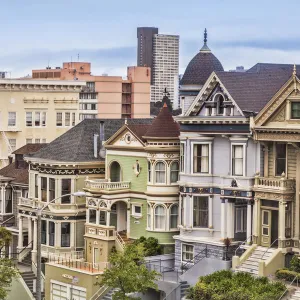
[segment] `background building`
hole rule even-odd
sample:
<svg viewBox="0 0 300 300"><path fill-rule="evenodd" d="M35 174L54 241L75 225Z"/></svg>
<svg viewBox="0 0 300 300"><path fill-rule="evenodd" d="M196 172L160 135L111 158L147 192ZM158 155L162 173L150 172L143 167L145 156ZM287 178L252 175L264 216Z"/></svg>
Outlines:
<svg viewBox="0 0 300 300"><path fill-rule="evenodd" d="M138 44L138 51L137 55L138 65L145 65L151 68L151 102L156 102L162 100L164 90L166 88L170 95L169 96L174 108L177 108L178 90L179 59L179 35L170 35L158 34L158 29L150 27L137 28ZM152 33L152 42L150 37Z"/></svg>
<svg viewBox="0 0 300 300"><path fill-rule="evenodd" d="M0 166L3 167L7 165L9 156L17 149L26 144L31 143L43 143L50 142L73 126L79 122L79 104L78 106L79 93L86 82L74 81L61 81L55 80L51 81L39 80L16 80L2 79L0 82L0 96L1 100L0 105L0 128L1 132L0 141Z"/></svg>
<svg viewBox="0 0 300 300"><path fill-rule="evenodd" d="M45 69L31 71L33 79L43 79L52 80L56 79L65 80L83 80L87 81L87 85L81 91L79 96L80 120L88 118L148 118L150 115L150 68L144 67L127 67L127 77L125 80L120 76L109 76L105 75L99 76L93 76L91 73L91 63L85 62L64 62L62 68L58 67L54 69L48 67Z"/></svg>

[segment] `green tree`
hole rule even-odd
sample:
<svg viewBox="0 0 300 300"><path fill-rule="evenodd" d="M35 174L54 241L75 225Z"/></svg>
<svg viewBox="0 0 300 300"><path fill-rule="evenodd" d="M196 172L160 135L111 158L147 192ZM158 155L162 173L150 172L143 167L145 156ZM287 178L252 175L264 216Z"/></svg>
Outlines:
<svg viewBox="0 0 300 300"><path fill-rule="evenodd" d="M2 300L6 299L8 293L11 286L12 279L17 277L19 273L17 269L15 268L12 260L1 256L0 259L0 299ZM10 231L9 231L4 227L0 227L0 249L1 251L5 249L5 247L9 246L10 243L12 239L12 235Z"/></svg>
<svg viewBox="0 0 300 300"><path fill-rule="evenodd" d="M158 239L157 239L153 237L146 238L143 236L142 235L139 239L135 240L134 244L139 245L137 244L142 244L144 248L144 255L147 256L153 256L162 254L162 250L163 250L162 246L158 243Z"/></svg>
<svg viewBox="0 0 300 300"><path fill-rule="evenodd" d="M112 252L109 259L110 264L110 268L106 269L101 277L101 282L97 283L101 286L108 286L119 290L113 294L113 300L141 299L128 295L131 293L145 293L149 289L157 289L157 286L155 280L159 274L155 271L149 271L146 267L144 257L144 249L142 244L137 245L133 244L125 246L124 252Z"/></svg>

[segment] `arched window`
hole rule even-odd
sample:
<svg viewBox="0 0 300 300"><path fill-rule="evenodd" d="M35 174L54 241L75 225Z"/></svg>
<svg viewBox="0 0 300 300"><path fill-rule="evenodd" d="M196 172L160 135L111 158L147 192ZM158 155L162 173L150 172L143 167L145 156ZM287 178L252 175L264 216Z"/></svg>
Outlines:
<svg viewBox="0 0 300 300"><path fill-rule="evenodd" d="M170 229L177 229L178 221L178 204L177 206L176 204L172 206L170 210Z"/></svg>
<svg viewBox="0 0 300 300"><path fill-rule="evenodd" d="M164 230L165 228L165 207L161 205L159 205L155 207L155 229Z"/></svg>
<svg viewBox="0 0 300 300"><path fill-rule="evenodd" d="M170 175L171 178L171 183L176 183L178 181L179 169L179 163L177 162L173 162L171 165L171 172L170 170L171 174L170 173L171 177Z"/></svg>
<svg viewBox="0 0 300 300"><path fill-rule="evenodd" d="M158 162L157 164L156 162L155 169L155 183L165 183L165 174L166 176L165 164L162 162Z"/></svg>
<svg viewBox="0 0 300 300"><path fill-rule="evenodd" d="M217 102L217 114L219 115L223 115L224 113L224 97L221 95L219 95Z"/></svg>
<svg viewBox="0 0 300 300"><path fill-rule="evenodd" d="M115 161L110 165L110 178L111 182L120 182L121 180L121 168L119 163Z"/></svg>
<svg viewBox="0 0 300 300"><path fill-rule="evenodd" d="M97 213L96 209L92 209L90 208L88 209L89 217L89 223L96 224L96 213Z"/></svg>
<svg viewBox="0 0 300 300"><path fill-rule="evenodd" d="M151 228L151 207L148 203L147 210L147 227L150 228Z"/></svg>
<svg viewBox="0 0 300 300"><path fill-rule="evenodd" d="M148 161L148 182L151 182L151 168L152 166L150 161Z"/></svg>

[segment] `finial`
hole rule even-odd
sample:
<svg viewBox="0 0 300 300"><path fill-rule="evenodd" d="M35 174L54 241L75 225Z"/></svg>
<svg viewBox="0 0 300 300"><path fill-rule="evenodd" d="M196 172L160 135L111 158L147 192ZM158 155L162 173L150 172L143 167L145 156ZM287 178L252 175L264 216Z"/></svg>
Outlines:
<svg viewBox="0 0 300 300"><path fill-rule="evenodd" d="M127 125L127 117L125 117L125 125Z"/></svg>
<svg viewBox="0 0 300 300"><path fill-rule="evenodd" d="M204 34L204 43L206 46L207 42L207 30L205 27Z"/></svg>
<svg viewBox="0 0 300 300"><path fill-rule="evenodd" d="M293 71L293 76L296 76L296 64L294 64Z"/></svg>
<svg viewBox="0 0 300 300"><path fill-rule="evenodd" d="M163 106L164 108L168 107L166 101Z"/></svg>

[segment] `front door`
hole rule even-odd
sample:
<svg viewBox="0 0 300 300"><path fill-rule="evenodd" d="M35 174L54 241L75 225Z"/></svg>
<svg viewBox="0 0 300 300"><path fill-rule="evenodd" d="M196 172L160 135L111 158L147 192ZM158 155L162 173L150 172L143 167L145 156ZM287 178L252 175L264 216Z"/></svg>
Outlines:
<svg viewBox="0 0 300 300"><path fill-rule="evenodd" d="M96 268L98 267L99 261L100 260L99 253L99 248L94 248L93 255L93 267Z"/></svg>
<svg viewBox="0 0 300 300"><path fill-rule="evenodd" d="M269 247L271 244L271 210L262 210L262 216L261 214L262 219L261 238L261 245L264 246Z"/></svg>

